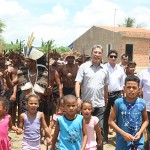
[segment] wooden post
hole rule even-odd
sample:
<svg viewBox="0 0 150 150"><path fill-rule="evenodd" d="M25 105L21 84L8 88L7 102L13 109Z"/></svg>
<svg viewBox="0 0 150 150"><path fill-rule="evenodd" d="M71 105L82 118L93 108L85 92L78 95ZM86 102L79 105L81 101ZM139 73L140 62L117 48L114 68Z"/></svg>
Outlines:
<svg viewBox="0 0 150 150"><path fill-rule="evenodd" d="M50 109L49 111L50 107L50 93L47 93L47 116L46 121L48 128L50 124ZM50 45L49 41L47 42L48 48L48 88L50 85ZM48 144L46 147L46 150L48 150Z"/></svg>
<svg viewBox="0 0 150 150"><path fill-rule="evenodd" d="M47 110L48 108L47 113L47 120L46 120L48 127L50 123L50 109L49 111L50 107L50 93L47 93ZM48 44L48 88L50 85L50 45L49 40L47 44Z"/></svg>

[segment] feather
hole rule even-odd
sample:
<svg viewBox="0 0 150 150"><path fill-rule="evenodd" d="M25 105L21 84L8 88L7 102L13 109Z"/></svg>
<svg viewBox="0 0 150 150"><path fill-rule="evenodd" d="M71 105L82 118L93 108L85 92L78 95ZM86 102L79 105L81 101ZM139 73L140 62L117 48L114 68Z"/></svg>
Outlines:
<svg viewBox="0 0 150 150"><path fill-rule="evenodd" d="M27 47L25 52L25 56L28 56L28 58L30 54L32 49L32 45L35 38L33 35L33 31L31 35L31 36L28 37Z"/></svg>
<svg viewBox="0 0 150 150"><path fill-rule="evenodd" d="M28 58L32 50L33 46L31 46L28 51L27 57L28 55Z"/></svg>

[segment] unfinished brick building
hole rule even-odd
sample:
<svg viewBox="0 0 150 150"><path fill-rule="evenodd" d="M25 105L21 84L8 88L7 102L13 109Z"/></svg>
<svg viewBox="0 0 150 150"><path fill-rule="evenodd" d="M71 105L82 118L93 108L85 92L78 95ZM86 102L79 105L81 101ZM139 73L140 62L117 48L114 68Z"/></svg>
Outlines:
<svg viewBox="0 0 150 150"><path fill-rule="evenodd" d="M144 68L149 66L149 58L148 58L150 51L150 30L148 30L140 28L117 27L99 26L92 26L90 29L73 42L70 46L72 46L74 50L78 50L81 53L85 53L90 55L91 51L91 49L95 44L99 44L103 46L104 50L103 60L107 62L107 54L108 50L112 49L116 49L117 50L119 55L118 62L120 61L120 57L122 53L126 53L129 57L129 60L135 61L137 64L137 70Z"/></svg>

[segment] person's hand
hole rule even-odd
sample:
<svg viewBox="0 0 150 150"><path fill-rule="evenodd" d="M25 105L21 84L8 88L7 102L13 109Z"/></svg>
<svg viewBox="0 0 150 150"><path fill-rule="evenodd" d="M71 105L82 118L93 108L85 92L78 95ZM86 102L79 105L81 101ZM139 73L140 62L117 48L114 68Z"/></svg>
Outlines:
<svg viewBox="0 0 150 150"><path fill-rule="evenodd" d="M141 133L139 132L137 132L134 137L134 141L136 141L140 139Z"/></svg>
<svg viewBox="0 0 150 150"><path fill-rule="evenodd" d="M100 139L102 138L98 139L97 143L97 147L100 147L102 143L102 139Z"/></svg>
<svg viewBox="0 0 150 150"><path fill-rule="evenodd" d="M126 142L130 142L134 140L134 138L131 134L127 133L126 132L123 136Z"/></svg>
<svg viewBox="0 0 150 150"><path fill-rule="evenodd" d="M23 130L21 128L17 128L16 130L16 134L21 135L19 134L23 134Z"/></svg>
<svg viewBox="0 0 150 150"><path fill-rule="evenodd" d="M82 107L81 106L82 101L80 97L77 97L77 103L78 107Z"/></svg>
<svg viewBox="0 0 150 150"><path fill-rule="evenodd" d="M44 145L46 145L46 146L51 144L51 138L47 137L44 139Z"/></svg>
<svg viewBox="0 0 150 150"><path fill-rule="evenodd" d="M15 102L16 100L16 94L12 94L10 98L11 103L12 102Z"/></svg>
<svg viewBox="0 0 150 150"><path fill-rule="evenodd" d="M81 101L80 97L78 97L77 100L77 111L80 112L81 108L82 99Z"/></svg>
<svg viewBox="0 0 150 150"><path fill-rule="evenodd" d="M4 72L5 79L6 78L10 78L11 73L7 68Z"/></svg>
<svg viewBox="0 0 150 150"><path fill-rule="evenodd" d="M52 92L52 88L53 87L49 86L47 88L47 93L51 93Z"/></svg>

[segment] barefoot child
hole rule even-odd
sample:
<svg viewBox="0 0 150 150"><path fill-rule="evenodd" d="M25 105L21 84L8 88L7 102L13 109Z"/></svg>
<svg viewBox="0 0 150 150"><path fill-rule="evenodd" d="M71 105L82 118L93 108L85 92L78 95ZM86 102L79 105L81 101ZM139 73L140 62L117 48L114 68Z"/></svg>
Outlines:
<svg viewBox="0 0 150 150"><path fill-rule="evenodd" d="M125 84L124 91L126 95L126 97L116 99L115 102L115 104L111 112L108 123L116 132L117 133L116 138L116 150L142 150L144 146L143 132L148 125L148 123L149 123L147 114L146 109L145 101L142 99L137 97L138 94L140 89L139 88L139 83L140 81L138 77L133 75L129 76L127 76L125 80ZM116 122L114 121L116 118Z"/></svg>
<svg viewBox="0 0 150 150"><path fill-rule="evenodd" d="M8 137L8 130L9 128L14 131L17 131L17 128L12 124L12 120L11 116L7 114L7 112L9 108L9 103L6 99L5 97L0 97L0 150L11 150L11 145L10 141Z"/></svg>
<svg viewBox="0 0 150 150"><path fill-rule="evenodd" d="M77 114L77 100L75 96L71 95L67 95L63 97L64 101L64 106L65 114L59 117L58 118L57 120L55 129L54 134L52 141L52 150L55 150L56 143L59 133L58 150L65 150L63 149L70 150L84 150L87 140L87 134L85 122L82 115Z"/></svg>
<svg viewBox="0 0 150 150"><path fill-rule="evenodd" d="M98 124L99 120L96 116L92 116L91 114L93 110L93 108L92 104L90 100L86 100L82 102L81 107L81 111L85 121L86 125L86 127L88 135L88 141L87 141L85 150L96 150L98 146L99 147L102 144L101 131ZM98 140L96 143L96 139L94 135L94 131L95 129L97 136Z"/></svg>
<svg viewBox="0 0 150 150"><path fill-rule="evenodd" d="M30 95L27 99L27 107L28 111L25 111L27 112L21 114L20 117L19 127L22 129L24 129L24 132L22 144L22 150L40 150L41 145L40 144L40 127L42 127L48 137L50 137L49 130L46 124L46 123L43 112L41 112L37 111L37 110L39 106L39 97L36 95ZM19 134L21 133L20 131Z"/></svg>

